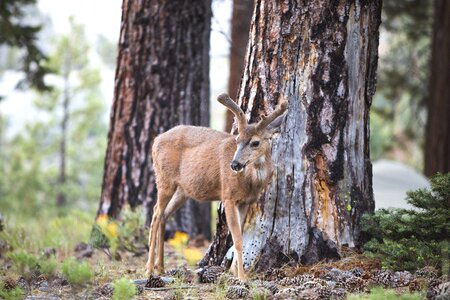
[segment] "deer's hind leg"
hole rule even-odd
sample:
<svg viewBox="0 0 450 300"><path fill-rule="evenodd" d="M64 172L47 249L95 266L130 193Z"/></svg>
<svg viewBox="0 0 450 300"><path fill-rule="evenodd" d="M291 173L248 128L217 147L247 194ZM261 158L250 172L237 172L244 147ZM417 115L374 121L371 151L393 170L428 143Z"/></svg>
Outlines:
<svg viewBox="0 0 450 300"><path fill-rule="evenodd" d="M171 215L176 211L187 201L187 197L184 193L180 187L178 187L171 199L165 208L161 218L159 231L158 238L157 258L156 269L160 274L164 273L164 242L165 228L166 222Z"/></svg>
<svg viewBox="0 0 450 300"><path fill-rule="evenodd" d="M164 214L164 211L173 194L174 194L174 190L170 190L170 192L164 189L158 189L157 202L154 209L152 220L149 232L149 255L148 260L146 266L146 275L152 274L154 270L155 256L155 250L157 239L157 233L160 226L161 221Z"/></svg>

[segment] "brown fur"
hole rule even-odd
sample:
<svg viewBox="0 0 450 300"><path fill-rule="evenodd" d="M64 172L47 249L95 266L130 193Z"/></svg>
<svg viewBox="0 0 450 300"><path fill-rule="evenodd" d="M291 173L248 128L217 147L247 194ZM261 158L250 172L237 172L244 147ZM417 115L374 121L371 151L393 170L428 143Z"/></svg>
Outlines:
<svg viewBox="0 0 450 300"><path fill-rule="evenodd" d="M232 235L234 245L237 253L236 258L237 275L239 279L245 280L242 262L242 224L244 220L248 204L258 199L270 180L272 175L271 148L269 139L273 133L274 128L270 128L270 122L263 126L253 125L247 125L240 108L226 102L226 106L235 113L239 123L239 135L235 136L208 128L182 125L174 128L160 135L155 139L152 149L152 156L158 191L158 198L156 203L149 236L149 257L146 268L148 273L154 272L155 248L157 249L157 271L164 272L163 261L163 249L164 229L167 218L186 202L187 198L191 198L201 201L208 201L221 200L224 206L228 226ZM230 166L233 159L238 160L246 167L240 172L234 172ZM286 110L286 104L266 119L271 118L271 122ZM255 141L259 141L259 146L255 148L250 145Z"/></svg>

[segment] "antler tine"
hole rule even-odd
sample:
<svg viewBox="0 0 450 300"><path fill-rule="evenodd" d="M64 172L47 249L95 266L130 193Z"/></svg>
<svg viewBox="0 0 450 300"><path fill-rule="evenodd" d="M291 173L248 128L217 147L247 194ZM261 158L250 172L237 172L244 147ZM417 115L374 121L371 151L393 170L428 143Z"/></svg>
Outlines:
<svg viewBox="0 0 450 300"><path fill-rule="evenodd" d="M247 125L247 121L245 117L245 115L241 108L237 105L237 103L232 100L226 93L222 93L224 94L219 95L217 99L220 103L229 109L235 116L237 120L238 126L238 131L240 131L246 127Z"/></svg>
<svg viewBox="0 0 450 300"><path fill-rule="evenodd" d="M257 131L258 130L262 130L278 117L283 114L286 110L288 106L287 100L286 102L285 100L281 102L276 110L272 112L269 116L262 116L261 120L259 122L256 126Z"/></svg>

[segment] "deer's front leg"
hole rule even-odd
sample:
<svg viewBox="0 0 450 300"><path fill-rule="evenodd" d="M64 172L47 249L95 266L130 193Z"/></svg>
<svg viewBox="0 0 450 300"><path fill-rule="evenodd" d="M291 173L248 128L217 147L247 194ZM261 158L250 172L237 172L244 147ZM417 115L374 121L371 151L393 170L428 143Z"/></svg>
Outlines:
<svg viewBox="0 0 450 300"><path fill-rule="evenodd" d="M243 281L246 281L246 276L244 272L243 265L243 259L242 255L243 247L242 234L240 222L239 212L237 206L233 203L228 202L228 205L224 200L225 213L228 227L231 233L233 242L235 249L237 257L237 278Z"/></svg>

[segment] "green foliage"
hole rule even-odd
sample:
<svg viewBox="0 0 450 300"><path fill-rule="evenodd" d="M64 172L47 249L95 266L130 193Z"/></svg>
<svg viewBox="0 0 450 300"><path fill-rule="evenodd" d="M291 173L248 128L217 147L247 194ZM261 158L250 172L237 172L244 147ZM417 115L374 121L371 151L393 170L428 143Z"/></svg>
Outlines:
<svg viewBox="0 0 450 300"><path fill-rule="evenodd" d="M58 263L56 259L57 258L51 257L49 258L40 260L39 263L40 272L48 277L54 277L56 274L58 267Z"/></svg>
<svg viewBox="0 0 450 300"><path fill-rule="evenodd" d="M24 299L24 293L22 289L18 287L12 288L14 289L8 290L4 289L3 286L0 286L0 299L9 300L19 300Z"/></svg>
<svg viewBox="0 0 450 300"><path fill-rule="evenodd" d="M77 262L75 258L71 257L63 262L62 269L64 276L68 281L70 283L74 285L81 285L86 283L90 281L93 277L93 273L88 263L86 262Z"/></svg>
<svg viewBox="0 0 450 300"><path fill-rule="evenodd" d="M33 255L30 254L23 250L18 250L18 251L7 253L7 257L12 261L14 270L26 278L31 278L35 272L37 272L39 269L38 259Z"/></svg>
<svg viewBox="0 0 450 300"><path fill-rule="evenodd" d="M28 279L32 278L33 275L43 274L49 277L55 276L58 268L58 263L54 257L46 258L39 258L29 253L24 250L16 250L18 251L9 252L6 256L10 259L13 264L13 268L18 274L23 276Z"/></svg>
<svg viewBox="0 0 450 300"><path fill-rule="evenodd" d="M381 257L384 267L396 270L412 270L429 265L437 267L444 267L443 263L448 262L449 249L450 223L450 173L445 175L439 174L431 178L431 190L423 189L408 192L407 201L416 209L385 209L379 210L373 215L364 215L363 231L373 238L364 246L366 254Z"/></svg>
<svg viewBox="0 0 450 300"><path fill-rule="evenodd" d="M63 257L68 255L74 248L76 244L82 241L88 241L94 214L77 210L72 211L66 216L59 217L55 216L55 212L50 209L47 213L43 213L39 214L39 218L28 218L27 215L23 216L6 216L5 223L5 228L0 234L0 240L5 241L13 251L23 250L29 253L39 253L39 249L50 248L55 248Z"/></svg>
<svg viewBox="0 0 450 300"><path fill-rule="evenodd" d="M0 45L5 45L11 48L20 49L22 63L21 70L25 73L26 77L25 81L21 82L20 85L27 83L40 90L48 90L49 88L44 81L44 76L50 73L50 69L44 65L47 58L39 48L36 42L37 36L42 26L31 25L26 21L30 16L29 10L36 4L36 0L2 0L0 3Z"/></svg>
<svg viewBox="0 0 450 300"><path fill-rule="evenodd" d="M115 300L125 300L132 299L137 293L137 289L135 284L128 279L124 278L120 278L120 279L115 280L112 285L113 285L113 295L112 299Z"/></svg>
<svg viewBox="0 0 450 300"><path fill-rule="evenodd" d="M381 299L386 300L416 300L423 299L423 295L422 297L419 293L409 294L411 293L400 294L396 294L394 290L391 289L375 288L370 291L370 294L366 295L351 295L346 298L349 300L377 300Z"/></svg>
<svg viewBox="0 0 450 300"><path fill-rule="evenodd" d="M56 45L54 51L50 53L47 66L55 70L55 74L50 77L55 84L52 90L37 94L34 105L38 118L29 123L14 137L7 139L3 133L6 121L0 120L0 171L7 176L0 177L0 197L5 201L0 201L0 211L7 213L34 216L42 210L47 213L49 206L52 207L59 195L64 195L68 205L58 210L59 214L64 214L71 208L82 208L93 207L99 199L107 134L105 108L100 90L101 79L99 70L92 67L88 59L89 48L83 28L72 20L70 34L58 37L54 41ZM60 180L62 156L65 158L64 180ZM67 145L63 152L61 144L64 139ZM63 109L65 102L68 109ZM63 131L63 121L66 125Z"/></svg>

